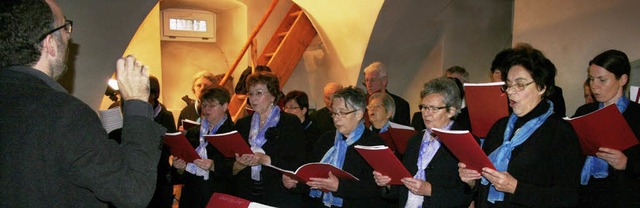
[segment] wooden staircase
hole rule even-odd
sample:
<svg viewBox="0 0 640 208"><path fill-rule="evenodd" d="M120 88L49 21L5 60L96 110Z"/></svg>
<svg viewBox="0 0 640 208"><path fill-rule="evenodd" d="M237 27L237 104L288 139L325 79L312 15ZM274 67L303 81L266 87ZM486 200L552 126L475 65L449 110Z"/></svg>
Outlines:
<svg viewBox="0 0 640 208"><path fill-rule="evenodd" d="M306 15L299 6L294 3L274 33L257 60L257 65L266 65L276 74L279 79L280 87L284 86L300 59L312 40L317 34L317 32ZM233 122L245 115L246 95L238 94L234 94L230 102L228 109L232 117Z"/></svg>

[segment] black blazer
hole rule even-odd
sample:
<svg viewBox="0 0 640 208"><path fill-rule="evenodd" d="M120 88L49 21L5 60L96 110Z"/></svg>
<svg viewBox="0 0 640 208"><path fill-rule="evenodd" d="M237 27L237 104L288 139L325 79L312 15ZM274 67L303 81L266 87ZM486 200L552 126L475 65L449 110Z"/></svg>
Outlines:
<svg viewBox="0 0 640 208"><path fill-rule="evenodd" d="M404 125L411 125L410 114L410 107L407 101L400 97L391 93L387 90L386 93L390 95L393 99L396 107L395 109L395 113L393 117L392 122Z"/></svg>
<svg viewBox="0 0 640 208"><path fill-rule="evenodd" d="M225 193L229 193L229 182L232 175L232 166L235 158L226 158L214 147L210 144L207 144L206 148L207 152L207 158L213 160L214 164L214 171L209 171L209 180L204 180L202 176L197 176L185 171L182 176L183 186L179 205L182 207L205 207L214 192ZM199 146L200 124L198 126L191 128L187 131L186 136L193 147L196 148ZM235 130L234 125L229 117L215 133L225 133Z"/></svg>
<svg viewBox="0 0 640 208"><path fill-rule="evenodd" d="M477 207L569 207L576 206L578 201L578 190L581 167L579 141L571 125L560 118L550 116L527 140L513 150L511 159L508 165L507 172L517 179L518 183L514 194L505 193L504 201L493 204L487 201L489 185L482 185L479 180L475 183L478 189L478 196L475 200ZM504 132L508 122L508 117L504 117L494 124L486 137L483 147L484 152L489 155L503 143ZM549 106L546 102L542 100L531 112L518 119L513 129L518 129L527 121L545 113Z"/></svg>
<svg viewBox="0 0 640 208"><path fill-rule="evenodd" d="M365 129L360 139L348 147L346 152L345 159L342 169L352 174L361 180L339 180L339 186L337 191L332 193L334 196L343 198L343 208L354 207L384 207L386 202L383 199L380 191L374 181L373 176L373 169L357 152L354 147L356 145L363 145L368 146L383 145L384 143L380 137L369 130ZM311 157L311 162L319 162L325 154L334 144L336 132L334 131L323 134L314 147ZM313 198L307 197L308 203L307 207L324 207L321 198ZM299 183L298 186L302 185L308 189L308 186ZM308 195L309 191L304 194Z"/></svg>
<svg viewBox="0 0 640 208"><path fill-rule="evenodd" d="M310 115L310 117L313 122L323 133L327 131L331 131L336 129L332 119L330 110L326 107L324 107Z"/></svg>
<svg viewBox="0 0 640 208"><path fill-rule="evenodd" d="M640 207L640 145L636 145L622 152L628 157L626 170L616 170L609 166L609 176L603 179L599 179L591 178L588 185L580 186L580 206L601 207ZM634 102L630 102L628 107L622 114L634 133L636 138L640 138L640 104ZM597 110L599 105L597 102L584 105L578 108L574 117L584 115Z"/></svg>
<svg viewBox="0 0 640 208"><path fill-rule="evenodd" d="M462 182L458 174L458 161L452 153L442 144L425 170L426 181L430 182L432 187L432 192L431 196L425 196L422 207L467 207L470 205L472 196L466 187L466 183ZM417 163L419 155L420 147L425 131L421 131L412 137L409 142L403 160L403 164L413 176L418 172ZM399 207L404 207L407 201L409 190L403 185L393 185L390 191L390 197L398 196L399 200ZM451 130L462 130L455 122Z"/></svg>
<svg viewBox="0 0 640 208"><path fill-rule="evenodd" d="M267 141L262 147L270 157L272 165L288 170L295 170L304 163L305 155L305 141L304 130L298 117L281 111L280 116L280 120L276 127L268 129L265 136ZM294 193L286 189L282 182L282 173L268 167L262 166L261 173L263 190L261 191L262 197L256 197L251 194L252 190L253 182L251 178L251 168L247 167L236 174L233 178L233 192L236 196L272 206L283 207L302 207L302 193ZM251 126L251 115L238 120L236 126L239 132L248 143L249 133Z"/></svg>

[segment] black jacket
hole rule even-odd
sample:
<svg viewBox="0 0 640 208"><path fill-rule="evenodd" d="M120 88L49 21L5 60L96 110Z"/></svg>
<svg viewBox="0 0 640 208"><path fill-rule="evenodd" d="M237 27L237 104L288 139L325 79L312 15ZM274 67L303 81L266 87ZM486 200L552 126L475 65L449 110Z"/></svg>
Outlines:
<svg viewBox="0 0 640 208"><path fill-rule="evenodd" d="M374 181L373 176L373 169L357 152L354 147L356 145L375 146L384 144L380 137L369 130L365 129L360 139L348 147L346 152L345 159L342 169L360 179L361 180L340 180L338 190L332 195L343 198L343 207L346 208L352 207L356 208L365 207L384 207L386 202L383 199L380 191ZM335 135L335 131L323 134L314 147L311 158L311 162L316 162L320 161L328 150L334 145ZM309 203L307 207L323 207L322 198L313 198L307 197ZM308 196L309 192L304 193Z"/></svg>
<svg viewBox="0 0 640 208"><path fill-rule="evenodd" d="M603 179L596 179L592 177L587 185L581 186L580 193L580 206L599 207L640 207L640 145L636 145L622 152L628 157L626 170L616 170L609 166L609 176ZM640 105L634 102L630 102L628 107L622 114L634 133L636 138L640 138ZM574 117L584 115L597 110L599 104L597 103L586 104L578 108ZM582 162L586 161L583 158Z"/></svg>
<svg viewBox="0 0 640 208"><path fill-rule="evenodd" d="M214 171L209 171L209 180L204 180L202 176L198 176L185 171L182 176L182 181L184 182L179 203L180 207L205 207L213 193L229 193L229 185L228 185L232 175L232 166L236 158L226 158L214 147L210 144L207 144L206 148L207 152L207 158L213 160L214 164ZM190 143L194 149L199 146L200 126L199 125L188 130L186 136ZM229 117L219 128L216 133L216 134L229 132L235 130L234 125Z"/></svg>
<svg viewBox="0 0 640 208"><path fill-rule="evenodd" d="M422 207L468 207L471 201L472 196L458 175L458 161L452 153L442 144L425 170L426 181L430 182L432 187L432 192L431 196L425 196ZM416 175L418 170L417 165L422 139L426 131L421 131L412 137L409 141L402 163L412 175ZM407 201L408 195L408 189L403 185L393 185L390 191L389 197L399 197L399 207L404 207ZM451 130L464 130L454 123Z"/></svg>
<svg viewBox="0 0 640 208"><path fill-rule="evenodd" d="M272 165L288 170L295 170L304 163L305 155L305 138L303 128L299 118L294 115L280 111L280 122L275 127L268 129L265 135L267 141L262 147L270 157ZM251 167L247 167L236 174L233 178L233 194L239 197L265 204L272 206L283 207L301 207L302 201L301 193L294 193L284 187L281 173L268 167L262 166L261 172L262 182L262 186L255 186L251 176ZM248 142L252 115L243 118L237 121L236 127L244 139ZM260 192L261 198L251 194L253 188L255 192Z"/></svg>
<svg viewBox="0 0 640 208"><path fill-rule="evenodd" d="M476 200L476 207L569 207L576 206L578 201L578 190L581 167L579 141L573 129L568 122L551 115L526 141L514 149L507 170L518 182L515 193L511 194L505 193L504 201L493 204L487 201L489 185L482 185L478 180L476 186L479 190ZM492 127L487 136L483 146L485 152L488 156L503 143L504 132L508 122L508 117L504 117L496 122ZM514 129L518 129L526 122L545 113L550 106L543 100L529 113L517 119Z"/></svg>
<svg viewBox="0 0 640 208"><path fill-rule="evenodd" d="M122 207L145 207L152 196L156 182L157 166L160 155L161 136L165 134L165 129L153 121L151 105L146 102L137 100L124 102L124 122L122 132L122 145L110 140L95 111L78 99L70 95L53 79L41 72L27 67L14 67L0 70L0 133L2 140L0 147L0 163L5 167L0 169L0 197L0 207L106 207L106 201Z"/></svg>

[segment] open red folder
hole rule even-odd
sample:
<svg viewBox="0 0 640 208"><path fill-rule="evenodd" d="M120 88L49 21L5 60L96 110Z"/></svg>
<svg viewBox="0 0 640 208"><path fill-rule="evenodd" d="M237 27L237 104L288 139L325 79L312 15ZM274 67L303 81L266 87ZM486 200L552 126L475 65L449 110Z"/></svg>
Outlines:
<svg viewBox="0 0 640 208"><path fill-rule="evenodd" d="M308 163L301 166L294 172L270 165L263 165L269 167L270 167L293 179L303 183L309 182L311 178L329 178L329 171L338 178L342 179L346 179L359 180L358 178L349 173L330 164L317 162L315 163Z"/></svg>
<svg viewBox="0 0 640 208"><path fill-rule="evenodd" d="M409 178L413 177L400 161L387 146L382 145L374 146L365 146L357 145L354 147L359 154L360 154L375 171L379 172L383 175L387 176L391 178L390 185L402 185L401 178Z"/></svg>
<svg viewBox="0 0 640 208"><path fill-rule="evenodd" d="M579 117L571 118L563 118L571 123L579 138L583 154L594 156L600 147L610 148L622 151L630 147L638 144L639 142L626 121L615 105L611 105Z"/></svg>
<svg viewBox="0 0 640 208"><path fill-rule="evenodd" d="M201 125L200 124L199 122L187 119L183 119L182 121L183 129L186 130L187 130L195 126Z"/></svg>
<svg viewBox="0 0 640 208"><path fill-rule="evenodd" d="M262 204L254 202L241 198L230 195L219 193L214 193L211 197L206 207L207 208L271 208L271 206L269 206Z"/></svg>
<svg viewBox="0 0 640 208"><path fill-rule="evenodd" d="M400 154L404 154L409 140L412 136L416 134L416 132L413 127L403 125L394 123L391 123L386 132L380 133L380 137L382 138L384 142L391 150L395 152L399 152Z"/></svg>
<svg viewBox="0 0 640 208"><path fill-rule="evenodd" d="M209 135L205 135L204 138L226 157L235 157L236 153L240 155L247 154L253 154L253 153L249 146L242 137L237 131L231 131L231 132Z"/></svg>
<svg viewBox="0 0 640 208"><path fill-rule="evenodd" d="M189 163L193 162L193 160L201 158L192 146L188 141L184 134L180 132L176 132L174 133L166 133L164 137L163 141L169 148L172 155L185 161Z"/></svg>
<svg viewBox="0 0 640 208"><path fill-rule="evenodd" d="M466 164L467 168L482 172L482 168L486 167L496 169L492 163L476 141L473 136L469 131L465 130L447 130L435 128L432 128L432 131L437 135L437 139L443 143L455 156L459 161Z"/></svg>
<svg viewBox="0 0 640 208"><path fill-rule="evenodd" d="M490 83L464 83L465 99L469 113L469 117L473 134L484 139L488 133L493 124L499 119L508 115L508 99L506 94L501 90L501 86L504 85L504 82L494 82Z"/></svg>

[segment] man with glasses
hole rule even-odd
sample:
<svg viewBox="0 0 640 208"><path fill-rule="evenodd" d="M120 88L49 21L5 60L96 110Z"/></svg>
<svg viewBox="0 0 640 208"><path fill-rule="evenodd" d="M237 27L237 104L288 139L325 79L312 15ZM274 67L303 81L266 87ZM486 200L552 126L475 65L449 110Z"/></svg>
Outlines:
<svg viewBox="0 0 640 208"><path fill-rule="evenodd" d="M165 129L152 120L153 110L147 100L149 96L149 84L148 69L131 56L119 59L116 65L120 92L124 101L124 124L122 130L122 146L109 139L95 112L88 106L67 93L56 81L66 70L66 56L73 23L65 19L61 8L52 0L12 0L0 2L0 24L3 28L0 32L0 144L0 163L3 167L0 171L0 207L106 207L108 202L118 207L145 207L154 192L157 164L160 154L160 141Z"/></svg>
<svg viewBox="0 0 640 208"><path fill-rule="evenodd" d="M370 95L377 92L385 92L390 95L393 99L396 105L395 114L392 120L395 123L406 125L410 125L410 108L408 102L402 98L389 92L386 88L388 79L386 67L383 63L379 62L374 62L367 66L364 70L364 75L365 79L363 84L366 88L367 92L366 96L367 100Z"/></svg>

